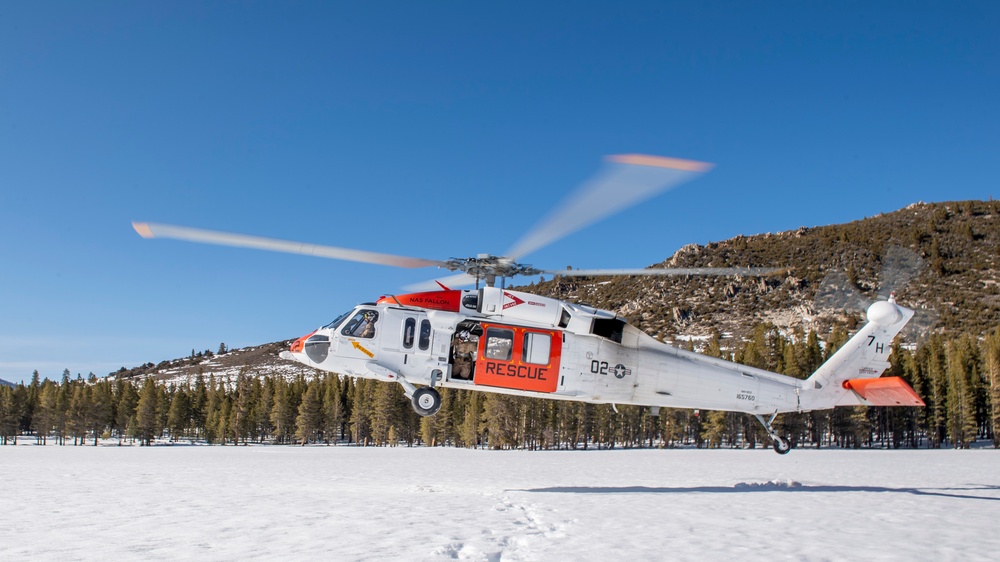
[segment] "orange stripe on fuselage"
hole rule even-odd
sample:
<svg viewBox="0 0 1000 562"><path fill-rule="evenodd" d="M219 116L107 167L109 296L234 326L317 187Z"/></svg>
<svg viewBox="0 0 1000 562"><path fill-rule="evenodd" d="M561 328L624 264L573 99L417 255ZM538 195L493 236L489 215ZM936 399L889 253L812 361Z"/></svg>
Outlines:
<svg viewBox="0 0 1000 562"><path fill-rule="evenodd" d="M446 291L434 291L381 297L377 302L379 304L399 304L405 306L410 306L434 310L438 310L452 312L459 312L463 291L459 290L448 290Z"/></svg>

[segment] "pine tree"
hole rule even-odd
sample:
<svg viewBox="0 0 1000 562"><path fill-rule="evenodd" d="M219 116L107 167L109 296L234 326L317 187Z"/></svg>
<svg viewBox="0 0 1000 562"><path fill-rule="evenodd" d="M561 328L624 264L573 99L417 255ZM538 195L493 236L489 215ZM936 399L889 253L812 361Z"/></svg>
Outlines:
<svg viewBox="0 0 1000 562"><path fill-rule="evenodd" d="M139 394L139 398L136 410L136 435L140 440L140 445L150 445L157 432L157 390L155 382L151 378L147 378L144 382Z"/></svg>
<svg viewBox="0 0 1000 562"><path fill-rule="evenodd" d="M947 380L946 363L944 355L944 346L939 336L933 336L922 349L930 391L926 398L927 406L927 430L931 448L940 448L946 434L947 418Z"/></svg>
<svg viewBox="0 0 1000 562"><path fill-rule="evenodd" d="M214 444L218 442L220 438L224 440L224 435L220 436L218 431L222 397L220 395L216 385L214 375L210 375L208 382L205 388L204 417L204 421L202 433L207 443Z"/></svg>
<svg viewBox="0 0 1000 562"><path fill-rule="evenodd" d="M208 394L207 384L199 367L199 371L196 376L194 388L190 398L190 407L191 423L195 431L197 437L205 438L205 433L207 418Z"/></svg>
<svg viewBox="0 0 1000 562"><path fill-rule="evenodd" d="M31 381L26 390L27 393L24 414L22 418L22 429L30 432L34 430L33 427L32 419L39 405L41 384L40 380L40 376L37 370L33 370Z"/></svg>
<svg viewBox="0 0 1000 562"><path fill-rule="evenodd" d="M503 449L514 448L519 445L518 425L519 417L518 406L513 396L492 393L485 396L483 419L490 449Z"/></svg>
<svg viewBox="0 0 1000 562"><path fill-rule="evenodd" d="M65 438L68 432L69 407L70 399L70 374L67 368L63 373L61 384L55 386L55 405L52 412L52 419L54 423L54 429L58 444L65 445Z"/></svg>
<svg viewBox="0 0 1000 562"><path fill-rule="evenodd" d="M593 440L595 409L594 404L584 403L582 404L577 404L574 426L576 431L573 440L573 448L582 447L585 451Z"/></svg>
<svg viewBox="0 0 1000 562"><path fill-rule="evenodd" d="M69 405L68 422L68 426L70 433L73 437L74 445L83 444L86 438L86 435L92 424L90 419L91 411L91 390L89 386L81 383L74 383Z"/></svg>
<svg viewBox="0 0 1000 562"><path fill-rule="evenodd" d="M191 410L189 397L187 387L181 387L175 390L168 414L166 425L170 432L170 439L174 442L183 437L186 433L190 425Z"/></svg>
<svg viewBox="0 0 1000 562"><path fill-rule="evenodd" d="M259 442L263 443L264 439L272 435L273 426L269 417L274 405L274 378L270 376L266 376L263 381L258 392L259 397L252 408L252 413L256 435L255 440Z"/></svg>
<svg viewBox="0 0 1000 562"><path fill-rule="evenodd" d="M371 387L375 381L364 379L357 379L354 385L354 400L350 417L350 423L352 436L355 443L361 445L368 446L370 437Z"/></svg>
<svg viewBox="0 0 1000 562"><path fill-rule="evenodd" d="M91 413L89 417L91 426L90 427L94 437L94 446L98 445L98 438L102 436L106 429L112 426L114 422L114 412L113 395L110 381L105 379L94 383L91 395Z"/></svg>
<svg viewBox="0 0 1000 562"><path fill-rule="evenodd" d="M460 439L464 447L475 448L478 446L481 433L480 429L482 413L482 392L468 392L468 398L465 403L465 408L463 414L463 420L459 430Z"/></svg>
<svg viewBox="0 0 1000 562"><path fill-rule="evenodd" d="M922 397L927 395L926 389L927 385L919 363L915 354L908 351L898 350L897 361L902 365L902 378L909 383L916 393ZM912 407L907 409L908 429L908 446L915 448L919 447L926 429L922 423L924 419L923 407Z"/></svg>
<svg viewBox="0 0 1000 562"><path fill-rule="evenodd" d="M232 429L237 445L241 437L245 442L250 433L252 405L259 395L259 384L255 386L256 378L252 378L242 369L237 378L236 393L231 414L232 420Z"/></svg>
<svg viewBox="0 0 1000 562"><path fill-rule="evenodd" d="M165 384L155 384L156 390L156 423L154 437L161 438L166 427L167 419L169 412L171 395L167 393L167 388Z"/></svg>
<svg viewBox="0 0 1000 562"><path fill-rule="evenodd" d="M984 371L989 389L988 393L991 406L991 431L994 448L1000 448L1000 329L996 329L985 341L983 357Z"/></svg>
<svg viewBox="0 0 1000 562"><path fill-rule="evenodd" d="M968 356L968 350L962 342L951 341L946 345L947 381L947 390L946 401L948 413L947 426L948 436L955 448L968 448L975 438L976 424L975 420L974 391L972 383L974 373L969 373Z"/></svg>
<svg viewBox="0 0 1000 562"><path fill-rule="evenodd" d="M388 443L389 429L396 424L396 407L400 402L395 391L399 386L394 383L375 381L373 385L373 401L370 416L370 425L372 438L376 446L383 446ZM442 404L442 409L434 416L428 419L434 420L439 417L447 418L447 414Z"/></svg>
<svg viewBox="0 0 1000 562"><path fill-rule="evenodd" d="M232 431L230 420L232 412L232 403L230 398L226 392L221 381L217 392L218 398L218 410L216 411L215 420L214 431L216 439L219 444L224 446Z"/></svg>
<svg viewBox="0 0 1000 562"><path fill-rule="evenodd" d="M235 395L230 395L227 401L228 401L229 407L227 419L227 428L228 434L232 440L234 445L239 445L242 434L239 426L243 420L239 414L239 406L237 398Z"/></svg>
<svg viewBox="0 0 1000 562"><path fill-rule="evenodd" d="M136 421L136 411L139 399L139 395L131 381L121 381L119 384L119 396L116 420L120 445L123 438L127 435L134 435L134 428Z"/></svg>
<svg viewBox="0 0 1000 562"><path fill-rule="evenodd" d="M315 440L322 428L322 402L321 387L319 379L313 379L309 384L298 408L298 415L296 419L296 430L295 434L303 446Z"/></svg>
<svg viewBox="0 0 1000 562"><path fill-rule="evenodd" d="M2 444L7 445L9 439L15 446L22 412L24 404L18 402L15 389L0 384L0 438L2 438Z"/></svg>
<svg viewBox="0 0 1000 562"><path fill-rule="evenodd" d="M727 431L727 422L728 412L722 411L711 411L707 413L707 421L705 425L705 431L704 435L710 448L720 448L723 444Z"/></svg>
<svg viewBox="0 0 1000 562"><path fill-rule="evenodd" d="M273 405L270 415L274 438L277 443L288 443L294 431L294 411L291 406L290 391L288 383L281 379L276 379L274 387L274 392Z"/></svg>
<svg viewBox="0 0 1000 562"><path fill-rule="evenodd" d="M871 408L867 406L856 406L850 409L850 414L848 418L850 424L849 429L850 435L848 435L849 441L854 448L858 448L872 445L872 426L869 414L870 414Z"/></svg>
<svg viewBox="0 0 1000 562"><path fill-rule="evenodd" d="M344 418L342 401L340 391L340 378L336 375L331 375L324 378L323 413L323 433L326 443L336 445L341 433Z"/></svg>
<svg viewBox="0 0 1000 562"><path fill-rule="evenodd" d="M35 425L34 429L36 433L36 440L39 440L43 446L47 443L47 437L52 433L59 415L58 411L60 391L58 385L46 379L41 385L39 391L39 403L33 420Z"/></svg>
<svg viewBox="0 0 1000 562"><path fill-rule="evenodd" d="M453 389L441 388L439 390L441 397L441 407L438 413L427 418L429 424L433 425L433 433L436 445L450 445L454 443L455 426L454 426L452 402ZM387 407L392 407L392 405L402 403L401 399L394 399L388 396L387 401Z"/></svg>

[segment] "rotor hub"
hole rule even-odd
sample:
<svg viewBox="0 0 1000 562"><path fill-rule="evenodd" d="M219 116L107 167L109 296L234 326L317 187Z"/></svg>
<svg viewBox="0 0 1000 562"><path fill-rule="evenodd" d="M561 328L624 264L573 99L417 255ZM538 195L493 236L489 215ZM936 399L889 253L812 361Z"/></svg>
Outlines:
<svg viewBox="0 0 1000 562"><path fill-rule="evenodd" d="M462 258L452 258L446 261L442 267L454 271L460 271L480 279L486 279L490 277L512 277L522 275L538 275L544 273L528 264L518 264L508 258L486 254L480 254L476 257Z"/></svg>

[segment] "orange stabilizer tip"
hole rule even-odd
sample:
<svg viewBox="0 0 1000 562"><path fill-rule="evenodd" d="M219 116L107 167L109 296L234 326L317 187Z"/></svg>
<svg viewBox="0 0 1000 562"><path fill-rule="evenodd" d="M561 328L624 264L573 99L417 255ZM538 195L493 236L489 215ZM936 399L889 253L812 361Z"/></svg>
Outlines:
<svg viewBox="0 0 1000 562"><path fill-rule="evenodd" d="M870 404L878 406L925 406L924 402L906 381L899 377L882 377L884 378L851 379L844 382L842 386L855 392Z"/></svg>
<svg viewBox="0 0 1000 562"><path fill-rule="evenodd" d="M709 163L674 158L635 154L627 154L625 155L614 155L606 157L610 161L625 164L648 166L666 168L692 172L706 172L715 166Z"/></svg>
<svg viewBox="0 0 1000 562"><path fill-rule="evenodd" d="M147 223L131 222L134 229L141 237L146 238L153 238L154 235Z"/></svg>

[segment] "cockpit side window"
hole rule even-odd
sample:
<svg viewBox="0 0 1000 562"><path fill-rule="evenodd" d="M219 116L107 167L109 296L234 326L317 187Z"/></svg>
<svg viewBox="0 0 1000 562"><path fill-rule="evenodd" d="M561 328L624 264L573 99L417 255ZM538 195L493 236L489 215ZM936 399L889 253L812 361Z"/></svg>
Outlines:
<svg viewBox="0 0 1000 562"><path fill-rule="evenodd" d="M568 327L568 325L571 319L571 315L569 311L564 307L562 309L560 320L558 324L559 327L564 328Z"/></svg>
<svg viewBox="0 0 1000 562"><path fill-rule="evenodd" d="M624 320L617 318L594 318L591 332L596 335L606 338L617 343L621 343L625 324Z"/></svg>
<svg viewBox="0 0 1000 562"><path fill-rule="evenodd" d="M345 325L341 332L345 336L361 338L374 338L376 334L375 329L375 325L378 319L378 312L373 310L360 310Z"/></svg>

